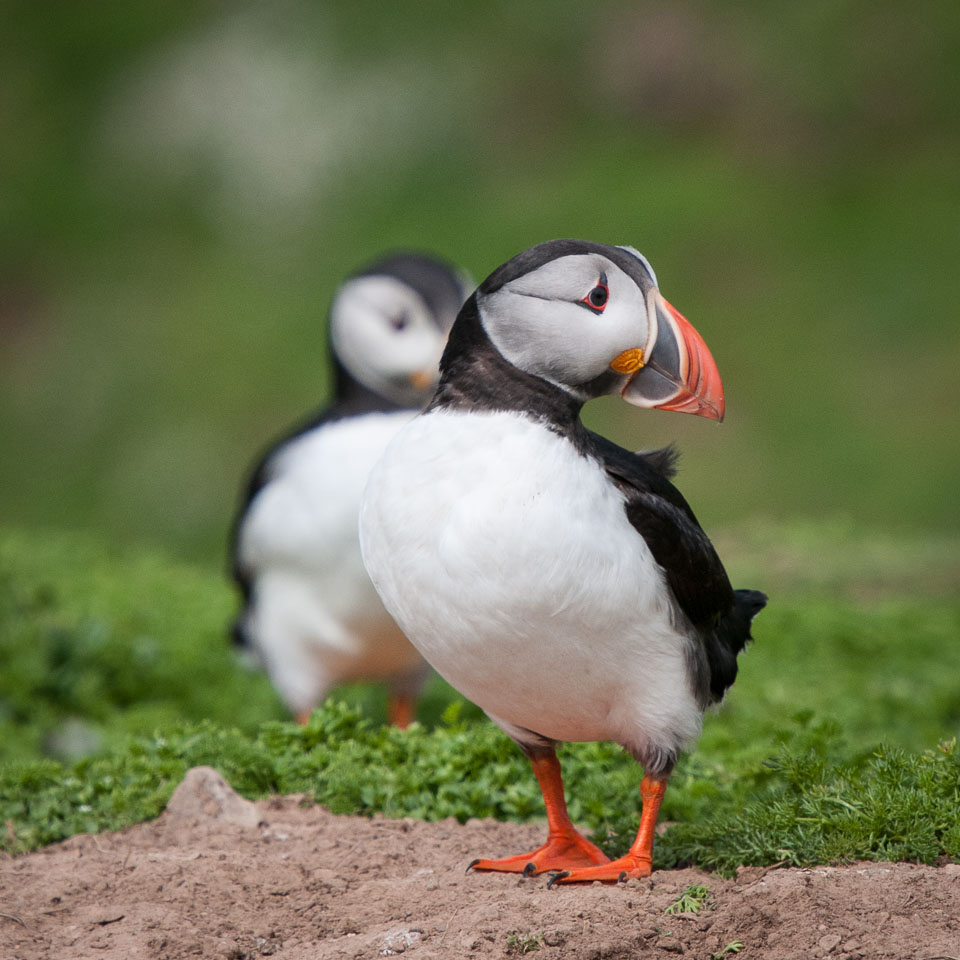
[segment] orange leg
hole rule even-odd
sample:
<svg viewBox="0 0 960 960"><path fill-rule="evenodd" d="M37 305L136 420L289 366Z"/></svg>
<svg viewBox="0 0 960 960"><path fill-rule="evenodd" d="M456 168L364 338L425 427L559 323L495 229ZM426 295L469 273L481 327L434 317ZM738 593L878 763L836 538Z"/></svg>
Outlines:
<svg viewBox="0 0 960 960"><path fill-rule="evenodd" d="M640 823L636 839L627 854L613 861L609 861L601 866L588 867L563 871L550 880L548 886L558 883L589 882L596 880L608 882L617 882L622 879L646 877L650 875L652 868L652 851L656 825L660 807L666 788L667 780L645 776L641 784L642 808Z"/></svg>
<svg viewBox="0 0 960 960"><path fill-rule="evenodd" d="M305 726L309 721L312 714L312 709L308 709L296 714L295 718L296 722L302 726Z"/></svg>
<svg viewBox="0 0 960 960"><path fill-rule="evenodd" d="M409 695L395 694L388 697L387 710L389 724L402 730L407 728L415 719L416 700Z"/></svg>
<svg viewBox="0 0 960 960"><path fill-rule="evenodd" d="M560 765L553 750L536 754L529 757L544 798L548 824L548 837L546 843L530 853L499 859L478 859L473 861L467 869L522 873L527 876L549 870L563 870L608 863L608 859L601 851L578 832L569 818L564 796Z"/></svg>

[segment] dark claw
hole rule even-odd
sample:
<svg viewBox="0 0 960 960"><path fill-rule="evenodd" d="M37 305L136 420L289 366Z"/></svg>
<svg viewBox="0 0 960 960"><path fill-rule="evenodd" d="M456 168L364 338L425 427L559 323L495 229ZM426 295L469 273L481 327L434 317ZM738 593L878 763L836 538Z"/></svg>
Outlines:
<svg viewBox="0 0 960 960"><path fill-rule="evenodd" d="M552 874L550 879L546 885L548 889L552 887L557 881L566 877L570 875L570 871L561 871Z"/></svg>
<svg viewBox="0 0 960 960"><path fill-rule="evenodd" d="M622 883L627 881L628 877L627 871L622 871L618 877L617 883Z"/></svg>
<svg viewBox="0 0 960 960"><path fill-rule="evenodd" d="M481 858L476 858L468 864L465 873L469 873L475 865L481 862Z"/></svg>
<svg viewBox="0 0 960 960"><path fill-rule="evenodd" d="M525 878L529 878L535 874L537 870L536 864L531 861L524 868L521 875Z"/></svg>

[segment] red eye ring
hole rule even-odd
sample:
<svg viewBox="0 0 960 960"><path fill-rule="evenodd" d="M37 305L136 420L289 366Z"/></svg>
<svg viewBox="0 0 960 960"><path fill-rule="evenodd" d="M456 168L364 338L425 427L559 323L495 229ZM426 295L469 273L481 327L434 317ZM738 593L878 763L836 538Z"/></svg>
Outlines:
<svg viewBox="0 0 960 960"><path fill-rule="evenodd" d="M609 300L609 288L607 284L605 275L601 275L596 285L589 291L587 295L578 302L589 309L595 314L599 314L603 312Z"/></svg>

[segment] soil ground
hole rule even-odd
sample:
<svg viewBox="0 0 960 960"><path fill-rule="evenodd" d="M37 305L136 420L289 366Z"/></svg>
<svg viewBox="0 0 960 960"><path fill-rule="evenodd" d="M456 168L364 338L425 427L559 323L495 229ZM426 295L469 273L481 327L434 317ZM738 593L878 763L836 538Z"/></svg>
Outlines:
<svg viewBox="0 0 960 960"><path fill-rule="evenodd" d="M480 821L431 823L334 815L297 797L276 797L253 805L237 797L214 772L193 770L160 819L116 833L80 836L26 855L0 860L0 956L6 960L184 960L197 957L223 960L369 958L409 954L412 960L509 957L537 951L539 957L577 960L666 956L766 958L960 958L960 865L929 866L865 863L805 870L745 868L732 881L691 869L657 872L650 879L623 884L547 888L546 879L463 872L475 855L504 855L534 848L543 840L543 826ZM712 907L694 915L669 915L665 911L684 889L696 883L709 887Z"/></svg>

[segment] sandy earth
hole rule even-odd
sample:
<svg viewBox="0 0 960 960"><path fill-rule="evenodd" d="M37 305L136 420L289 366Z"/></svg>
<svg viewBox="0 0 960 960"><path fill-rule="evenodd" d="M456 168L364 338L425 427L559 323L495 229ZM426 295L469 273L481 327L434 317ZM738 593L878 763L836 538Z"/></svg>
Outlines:
<svg viewBox="0 0 960 960"><path fill-rule="evenodd" d="M746 868L732 881L691 869L655 873L651 879L614 886L547 888L545 879L463 872L473 856L517 853L540 844L544 827L480 821L458 824L336 816L297 797L277 797L254 805L236 796L215 772L191 771L161 818L117 833L80 836L18 858L0 860L0 958L7 960L115 958L256 960L260 958L368 958L409 954L411 959L521 956L536 951L542 958L715 957L731 944L742 943L741 958L960 958L960 864L937 867L867 863L807 870ZM694 916L670 916L664 910L692 883L709 887L713 908Z"/></svg>

